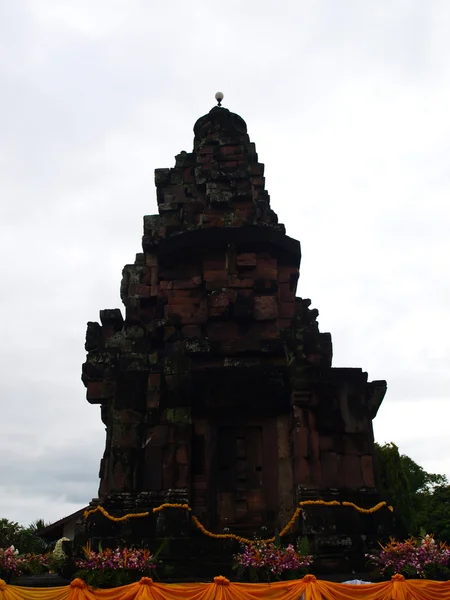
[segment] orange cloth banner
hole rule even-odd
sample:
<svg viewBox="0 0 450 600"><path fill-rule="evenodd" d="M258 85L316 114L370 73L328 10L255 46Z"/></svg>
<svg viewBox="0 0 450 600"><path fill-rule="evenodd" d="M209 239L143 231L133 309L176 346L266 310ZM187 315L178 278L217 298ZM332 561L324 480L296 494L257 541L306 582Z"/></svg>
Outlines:
<svg viewBox="0 0 450 600"><path fill-rule="evenodd" d="M215 577L213 583L191 583L171 584L157 583L150 578L144 577L138 582L121 587L109 589L96 589L90 587L80 579L75 579L67 587L33 588L9 585L0 579L0 600L300 600L302 596L306 600L450 600L450 581L442 582L427 580L405 580L402 575L394 575L391 581L381 583L360 585L333 583L316 579L314 575L308 575L299 580L261 584L234 583L221 576Z"/></svg>

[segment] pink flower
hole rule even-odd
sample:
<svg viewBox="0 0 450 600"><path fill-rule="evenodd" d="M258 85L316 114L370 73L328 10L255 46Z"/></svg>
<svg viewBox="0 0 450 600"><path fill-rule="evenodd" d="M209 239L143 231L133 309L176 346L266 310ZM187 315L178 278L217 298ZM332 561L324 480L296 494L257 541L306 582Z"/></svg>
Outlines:
<svg viewBox="0 0 450 600"><path fill-rule="evenodd" d="M97 552L89 552L85 558L76 560L76 566L81 569L94 570L102 570L109 569L113 570L122 569L126 569L138 571L144 573L155 568L156 564L154 558L148 549L140 549L116 548L115 550L107 549Z"/></svg>
<svg viewBox="0 0 450 600"><path fill-rule="evenodd" d="M272 574L278 575L287 570L297 570L309 566L312 562L312 556L301 556L295 550L291 543L285 548L278 547L273 543L267 543L258 541L253 543L244 545L242 553L235 556L235 563L246 568L269 569Z"/></svg>
<svg viewBox="0 0 450 600"><path fill-rule="evenodd" d="M418 577L426 577L425 568L429 566L436 567L448 567L450 564L450 547L442 543L437 543L432 535L427 535L421 538L417 539L410 538L402 543L392 538L386 546L381 546L381 550L375 554L370 554L366 555L370 562L383 574L407 572Z"/></svg>

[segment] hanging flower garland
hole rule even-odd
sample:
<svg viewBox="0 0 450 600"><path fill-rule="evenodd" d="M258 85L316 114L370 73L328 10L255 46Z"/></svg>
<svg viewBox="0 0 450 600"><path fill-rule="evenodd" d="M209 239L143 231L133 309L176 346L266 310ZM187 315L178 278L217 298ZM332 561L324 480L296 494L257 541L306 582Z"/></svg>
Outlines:
<svg viewBox="0 0 450 600"><path fill-rule="evenodd" d="M353 508L362 514L372 514L385 507L392 512L394 511L393 507L389 505L384 501L377 504L369 508L362 508L351 502L347 502L316 500L301 501L289 521L278 535L281 537L287 534L293 526L305 506L341 506ZM251 540L235 534L227 533L216 534L206 529L196 516L192 516L192 521L197 528L205 535L215 539L233 539L241 543L248 544L254 543L255 540ZM84 518L86 519L92 514L98 511L105 517L114 522L121 522L131 518L139 518L150 516L150 511L139 513L129 513L120 517L115 517L109 514L107 510L100 505L95 508L84 512ZM182 509L191 512L192 510L188 504L174 503L163 503L160 506L153 508L151 512L156 514L166 509ZM270 543L275 541L275 537L271 537L260 541Z"/></svg>

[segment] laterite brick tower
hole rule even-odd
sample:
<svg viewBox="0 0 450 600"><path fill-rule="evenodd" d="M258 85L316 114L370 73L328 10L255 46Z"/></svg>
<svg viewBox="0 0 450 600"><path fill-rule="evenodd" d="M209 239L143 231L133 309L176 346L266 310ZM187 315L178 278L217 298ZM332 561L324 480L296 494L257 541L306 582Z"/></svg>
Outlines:
<svg viewBox="0 0 450 600"><path fill-rule="evenodd" d="M164 503L188 503L193 510L168 509L143 518L114 523L97 512L84 521L78 530L79 539L121 540L147 542L154 548L158 539L170 537L170 556L194 572L203 552L200 570L226 549L228 559L235 546L204 536L193 523L190 515L196 515L207 529L218 534L225 531L252 536L266 528L268 534L285 526L300 500L349 500L367 508L379 501L374 479L372 423L386 391L385 381L368 382L362 369L332 368L331 335L318 332L317 310L310 310L310 301L295 297L300 263L300 243L288 236L271 208L264 184L264 171L242 118L219 105L196 122L193 152L176 155L175 167L155 170L159 214L144 217L143 253L137 254L135 263L125 266L120 290L126 317L117 309L100 311L101 324L89 322L86 339L87 358L82 377L90 404L99 404L106 429L106 448L101 462L99 498L91 506L102 505L114 516L150 510ZM362 515L349 507L308 507L291 532L309 536L313 552L320 557L315 570L361 568L365 543L381 533L386 514Z"/></svg>

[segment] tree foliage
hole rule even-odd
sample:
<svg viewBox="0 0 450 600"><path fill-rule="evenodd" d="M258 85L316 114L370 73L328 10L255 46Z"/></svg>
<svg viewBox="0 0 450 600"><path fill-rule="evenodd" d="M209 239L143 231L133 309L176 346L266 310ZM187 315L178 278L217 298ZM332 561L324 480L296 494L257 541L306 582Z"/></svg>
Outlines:
<svg viewBox="0 0 450 600"><path fill-rule="evenodd" d="M397 518L407 535L418 535L421 530L434 534L440 540L450 542L450 487L445 475L429 473L408 456L400 453L398 448L393 442L381 445L375 443L380 491L394 507Z"/></svg>
<svg viewBox="0 0 450 600"><path fill-rule="evenodd" d="M450 544L450 485L439 485L433 489L432 493L427 493L421 518L423 529L430 531L436 532L436 537Z"/></svg>
<svg viewBox="0 0 450 600"><path fill-rule="evenodd" d="M13 546L20 551L21 554L26 553L39 553L45 551L47 544L37 534L38 530L46 526L46 523L41 519L36 520L27 527L25 527L16 522L3 518L0 521L0 548L7 548Z"/></svg>

